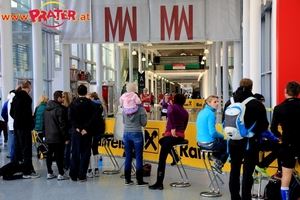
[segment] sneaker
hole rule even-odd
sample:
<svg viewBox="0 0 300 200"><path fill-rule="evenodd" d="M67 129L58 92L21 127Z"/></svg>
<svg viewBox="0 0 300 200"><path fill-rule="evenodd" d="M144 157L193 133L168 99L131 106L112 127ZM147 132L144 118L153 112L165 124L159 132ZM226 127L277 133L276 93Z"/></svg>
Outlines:
<svg viewBox="0 0 300 200"><path fill-rule="evenodd" d="M60 175L60 173L57 177L58 182L59 181L64 180L68 180L69 178L69 176L65 175Z"/></svg>
<svg viewBox="0 0 300 200"><path fill-rule="evenodd" d="M88 178L93 178L93 173L92 169L88 169L88 171L86 175Z"/></svg>
<svg viewBox="0 0 300 200"><path fill-rule="evenodd" d="M277 171L274 175L271 176L271 179L276 179L281 180L282 176L282 172Z"/></svg>
<svg viewBox="0 0 300 200"><path fill-rule="evenodd" d="M255 171L256 170L261 173L262 176L265 177L270 177L265 170L265 168L261 168L256 165L255 167Z"/></svg>
<svg viewBox="0 0 300 200"><path fill-rule="evenodd" d="M222 165L223 167L223 162L215 157L214 156L210 156L209 159L209 160L213 161L215 166L219 166L219 169Z"/></svg>
<svg viewBox="0 0 300 200"><path fill-rule="evenodd" d="M47 177L47 179L52 179L58 177L56 175L52 173L53 174L49 174L48 172Z"/></svg>
<svg viewBox="0 0 300 200"><path fill-rule="evenodd" d="M143 182L138 182L136 186L141 187L148 186L149 185L148 182L147 182L141 181Z"/></svg>
<svg viewBox="0 0 300 200"><path fill-rule="evenodd" d="M94 172L94 176L97 177L99 177L100 174L98 168L95 168Z"/></svg>
<svg viewBox="0 0 300 200"><path fill-rule="evenodd" d="M127 179L125 182L125 186L133 185L133 181L131 180L127 181Z"/></svg>
<svg viewBox="0 0 300 200"><path fill-rule="evenodd" d="M221 167L216 165L212 165L211 167L220 174L222 174L222 168Z"/></svg>
<svg viewBox="0 0 300 200"><path fill-rule="evenodd" d="M259 184L259 180L257 176L256 178L255 176L253 184L254 183L255 184Z"/></svg>
<svg viewBox="0 0 300 200"><path fill-rule="evenodd" d="M29 174L31 175L23 175L22 178L25 179L33 179L41 177L39 176L41 175L34 173Z"/></svg>
<svg viewBox="0 0 300 200"><path fill-rule="evenodd" d="M86 179L78 179L79 182L86 182L88 180Z"/></svg>

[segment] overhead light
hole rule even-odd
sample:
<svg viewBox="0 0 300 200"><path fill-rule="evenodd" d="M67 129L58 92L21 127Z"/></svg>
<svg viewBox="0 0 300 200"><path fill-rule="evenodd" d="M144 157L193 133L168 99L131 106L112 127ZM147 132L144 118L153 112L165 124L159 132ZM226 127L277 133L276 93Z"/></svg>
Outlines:
<svg viewBox="0 0 300 200"><path fill-rule="evenodd" d="M203 61L207 59L206 56L203 56L202 58L202 62Z"/></svg>
<svg viewBox="0 0 300 200"><path fill-rule="evenodd" d="M152 75L155 77L157 77L157 74Z"/></svg>
<svg viewBox="0 0 300 200"><path fill-rule="evenodd" d="M179 55L183 56L186 56L186 53L182 53Z"/></svg>
<svg viewBox="0 0 300 200"><path fill-rule="evenodd" d="M148 66L152 66L152 62L150 61L148 64Z"/></svg>
<svg viewBox="0 0 300 200"><path fill-rule="evenodd" d="M137 55L137 53L135 49L132 51L132 55Z"/></svg>
<svg viewBox="0 0 300 200"><path fill-rule="evenodd" d="M201 65L204 65L205 64L203 60L201 61Z"/></svg>
<svg viewBox="0 0 300 200"><path fill-rule="evenodd" d="M209 51L206 46L206 50L205 48L204 52L206 54L210 53L209 52Z"/></svg>
<svg viewBox="0 0 300 200"><path fill-rule="evenodd" d="M143 56L142 59L143 62L147 61L146 60L145 56Z"/></svg>

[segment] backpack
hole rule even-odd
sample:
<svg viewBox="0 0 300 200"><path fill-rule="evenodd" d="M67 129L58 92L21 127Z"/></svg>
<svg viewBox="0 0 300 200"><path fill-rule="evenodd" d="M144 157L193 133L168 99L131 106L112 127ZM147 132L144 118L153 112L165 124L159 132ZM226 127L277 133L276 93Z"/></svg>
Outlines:
<svg viewBox="0 0 300 200"><path fill-rule="evenodd" d="M269 180L269 181L265 187L264 192L264 199L267 200L282 200L281 193L281 181L279 180L274 180L273 179Z"/></svg>
<svg viewBox="0 0 300 200"><path fill-rule="evenodd" d="M244 117L246 110L246 104L250 101L256 98L252 97L249 97L242 102L234 102L234 100L232 96L230 99L231 103L232 104L226 108L224 116L225 116L223 124L223 129L227 136L227 138L234 140L240 140L246 137L246 138L250 138L254 136L254 133L250 131L252 130L256 123L256 122L248 129L246 129L244 121Z"/></svg>
<svg viewBox="0 0 300 200"><path fill-rule="evenodd" d="M0 168L0 176L2 176L4 180L10 180L21 179L23 175L22 168L22 164L19 164L18 161L14 161L16 162L11 162L5 165Z"/></svg>

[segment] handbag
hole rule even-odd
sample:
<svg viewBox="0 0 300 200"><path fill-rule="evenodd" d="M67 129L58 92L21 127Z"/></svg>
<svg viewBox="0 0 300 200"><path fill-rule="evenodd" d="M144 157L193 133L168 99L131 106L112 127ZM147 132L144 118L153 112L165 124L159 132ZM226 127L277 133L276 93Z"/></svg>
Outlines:
<svg viewBox="0 0 300 200"><path fill-rule="evenodd" d="M143 176L146 177L150 176L151 174L151 169L152 165L149 163L145 163L143 166Z"/></svg>

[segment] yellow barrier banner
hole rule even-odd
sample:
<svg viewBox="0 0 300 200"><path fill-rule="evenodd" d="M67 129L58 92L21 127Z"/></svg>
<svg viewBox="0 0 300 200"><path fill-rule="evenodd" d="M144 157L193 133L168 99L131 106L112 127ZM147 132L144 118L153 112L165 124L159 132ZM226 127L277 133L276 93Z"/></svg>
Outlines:
<svg viewBox="0 0 300 200"><path fill-rule="evenodd" d="M144 145L144 151L143 155L144 159L149 161L158 162L159 158L159 153L161 148L159 144L159 139L163 137L163 133L165 132L166 125L166 121L159 121L149 120L145 128L144 137L145 142ZM189 166L199 168L204 168L203 160L202 162L201 158L200 149L197 145L196 138L196 126L195 122L189 122L187 128L185 132L185 137L190 143L186 146L177 147L178 152L181 157L183 164ZM122 140L113 140L108 143L112 151L115 156L122 156L124 152L124 146ZM112 134L114 129L115 119L113 118L106 118L106 133ZM277 161L275 161L271 164L272 168L268 168L267 173L272 174L276 172L276 168L273 168L273 166L277 166ZM105 150L103 146L103 141L101 141L99 148L99 152L102 154L106 154ZM230 171L230 163L227 162L223 167L223 171L228 172ZM216 127L217 131L222 132L222 125L217 123ZM173 162L171 156L168 156L167 161L169 163ZM299 165L295 168L299 169ZM281 131L280 126L279 129Z"/></svg>
<svg viewBox="0 0 300 200"><path fill-rule="evenodd" d="M204 99L186 99L186 101L184 105L184 108L189 109L202 109L204 105Z"/></svg>

